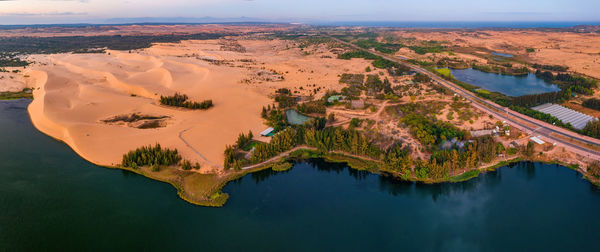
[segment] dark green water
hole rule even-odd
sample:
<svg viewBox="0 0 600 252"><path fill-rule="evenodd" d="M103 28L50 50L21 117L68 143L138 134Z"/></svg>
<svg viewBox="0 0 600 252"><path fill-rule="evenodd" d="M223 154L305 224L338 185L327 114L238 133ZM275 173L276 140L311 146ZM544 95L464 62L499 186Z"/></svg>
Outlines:
<svg viewBox="0 0 600 252"><path fill-rule="evenodd" d="M560 91L559 87L535 76L535 74L529 74L525 76L518 76L504 75L492 73L488 73L470 68L468 69L451 69L452 75L457 79L463 82L471 84L482 88L486 90L498 92L510 96L517 96L550 92Z"/></svg>
<svg viewBox="0 0 600 252"><path fill-rule="evenodd" d="M224 208L208 208L191 205L178 198L175 190L169 185L126 172L98 167L79 158L66 146L36 131L30 123L25 109L27 101L0 102L0 221L0 251L61 250L163 250L224 251L569 251L597 251L600 222L600 191L575 172L562 166L524 163L503 168L462 184L424 185L397 182L383 177L351 170L340 164L330 164L315 160L297 164L289 172L277 173L265 171L249 175L226 186L224 190L232 196Z"/></svg>
<svg viewBox="0 0 600 252"><path fill-rule="evenodd" d="M286 110L286 116L289 123L295 125L301 125L303 124L310 119L312 118L307 116L306 116L293 109L290 109Z"/></svg>

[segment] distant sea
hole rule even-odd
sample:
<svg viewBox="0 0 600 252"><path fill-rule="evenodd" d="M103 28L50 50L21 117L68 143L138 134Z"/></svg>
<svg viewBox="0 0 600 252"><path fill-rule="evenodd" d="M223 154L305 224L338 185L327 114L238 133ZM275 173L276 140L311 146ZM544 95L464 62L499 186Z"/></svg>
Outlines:
<svg viewBox="0 0 600 252"><path fill-rule="evenodd" d="M337 21L333 22L323 21L301 21L297 23L321 26L352 26L375 27L421 28L561 28L570 27L578 25L600 25L600 21L572 21L556 22L548 21L526 22L442 22L438 21L434 22L414 22L404 21L406 22L388 21ZM245 19L237 21L233 20L224 21L218 20L211 21L183 22L162 22L160 19L155 22L142 22L146 19L140 20L135 19L131 20L126 19L120 20L115 19L104 23L82 23L60 24L39 24L17 25L4 25L0 24L0 30L9 29L18 29L28 27L46 28L49 27L76 27L95 26L110 25L115 26L136 24L139 25L166 25L189 24L271 24L292 23L284 21L277 22L261 21L253 21L249 19Z"/></svg>
<svg viewBox="0 0 600 252"><path fill-rule="evenodd" d="M561 28L570 27L578 25L600 25L600 21L593 22L587 21L583 21L549 22L538 21L536 22L385 22L377 21L379 22L367 21L348 21L344 22L315 22L310 24L314 25L335 26L353 26L376 27L387 27L410 28Z"/></svg>

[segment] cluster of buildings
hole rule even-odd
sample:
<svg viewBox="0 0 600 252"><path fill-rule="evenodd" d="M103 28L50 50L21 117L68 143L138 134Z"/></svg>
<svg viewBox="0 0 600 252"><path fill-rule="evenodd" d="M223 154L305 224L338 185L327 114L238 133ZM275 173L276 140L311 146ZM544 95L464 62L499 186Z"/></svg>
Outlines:
<svg viewBox="0 0 600 252"><path fill-rule="evenodd" d="M497 136L500 135L510 136L510 129L503 121L503 127L501 128L498 126L494 126L496 127L492 129L478 130L470 131L471 136L474 137L479 137L489 135Z"/></svg>

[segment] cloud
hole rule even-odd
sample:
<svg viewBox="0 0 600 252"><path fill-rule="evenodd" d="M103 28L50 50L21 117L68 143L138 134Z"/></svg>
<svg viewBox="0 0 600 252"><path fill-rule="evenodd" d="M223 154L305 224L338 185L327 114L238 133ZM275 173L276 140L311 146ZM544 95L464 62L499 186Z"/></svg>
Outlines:
<svg viewBox="0 0 600 252"><path fill-rule="evenodd" d="M85 3L89 2L89 0L37 0L40 1L62 1L64 2L69 1L73 1ZM19 1L20 0L17 0L0 0L1 1ZM23 2L25 1L21 0L20 1Z"/></svg>
<svg viewBox="0 0 600 252"><path fill-rule="evenodd" d="M501 11L503 12L485 12L482 14L493 15L508 15L512 16L517 15L548 15L553 13L546 12L542 12L524 11L505 11L507 12Z"/></svg>
<svg viewBox="0 0 600 252"><path fill-rule="evenodd" d="M82 15L86 15L89 13L83 12L43 12L39 13L23 12L10 12L6 13L0 13L0 16L51 16L73 16ZM5 0L0 0L0 1L4 1Z"/></svg>

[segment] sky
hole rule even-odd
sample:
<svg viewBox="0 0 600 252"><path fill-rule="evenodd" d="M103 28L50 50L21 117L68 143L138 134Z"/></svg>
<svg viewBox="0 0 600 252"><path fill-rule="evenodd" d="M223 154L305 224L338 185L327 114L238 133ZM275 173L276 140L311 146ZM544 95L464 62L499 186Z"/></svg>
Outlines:
<svg viewBox="0 0 600 252"><path fill-rule="evenodd" d="M45 24L68 23L101 23L134 20L151 17L163 21L193 21L197 18L210 17L234 21L242 17L247 18L242 20L254 20L276 22L304 22L377 21L415 22L430 21L501 21L583 21L596 22L600 21L600 0L451 0L297 0L0 0L0 24Z"/></svg>

